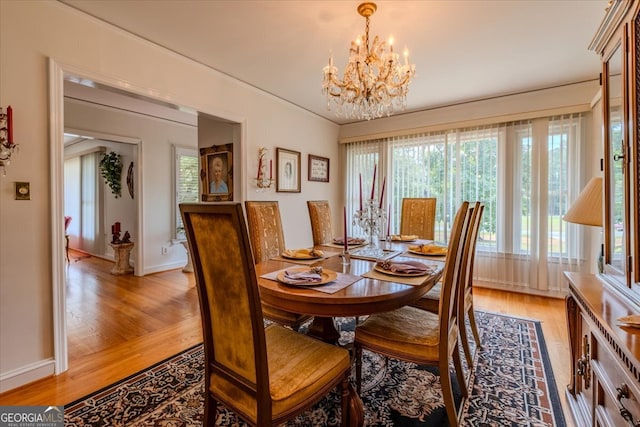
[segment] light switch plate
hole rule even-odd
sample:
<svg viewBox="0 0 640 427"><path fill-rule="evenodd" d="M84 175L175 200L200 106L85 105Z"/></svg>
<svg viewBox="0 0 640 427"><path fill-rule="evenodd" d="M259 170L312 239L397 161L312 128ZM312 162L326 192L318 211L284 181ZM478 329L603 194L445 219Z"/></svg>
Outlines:
<svg viewBox="0 0 640 427"><path fill-rule="evenodd" d="M30 200L30 183L28 182L15 182L15 199L18 200Z"/></svg>

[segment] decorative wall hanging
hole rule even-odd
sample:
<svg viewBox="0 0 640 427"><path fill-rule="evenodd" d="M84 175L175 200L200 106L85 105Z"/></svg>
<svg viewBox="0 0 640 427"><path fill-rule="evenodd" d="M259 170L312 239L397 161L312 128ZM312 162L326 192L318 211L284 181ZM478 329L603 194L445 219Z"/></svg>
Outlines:
<svg viewBox="0 0 640 427"><path fill-rule="evenodd" d="M110 188L116 199L117 198L121 197L121 177L123 165L119 154L113 151L104 154L99 164L101 175L104 178L105 182Z"/></svg>
<svg viewBox="0 0 640 427"><path fill-rule="evenodd" d="M258 150L258 169L256 179L256 184L258 188L258 191L270 189L273 185L275 181L273 178L273 165L271 158L269 161L269 175L267 179L266 174L266 161L264 158L266 154L267 150L265 147L260 147Z"/></svg>
<svg viewBox="0 0 640 427"><path fill-rule="evenodd" d="M128 192L129 192L131 198L134 199L134 183L133 170L134 164L135 163L131 162L128 169L126 181L127 183Z"/></svg>
<svg viewBox="0 0 640 427"><path fill-rule="evenodd" d="M13 143L13 130L12 107L8 105L4 114L0 106L0 166L2 169L2 176L6 176L6 168L10 163L12 154L17 150L18 144Z"/></svg>
<svg viewBox="0 0 640 427"><path fill-rule="evenodd" d="M301 156L300 152L281 148L276 148L277 162L277 171L276 192L301 192L301 181L300 177L301 171L300 160Z"/></svg>
<svg viewBox="0 0 640 427"><path fill-rule="evenodd" d="M329 158L322 157L310 154L309 153L308 160L308 180L311 181L325 182L329 182Z"/></svg>
<svg viewBox="0 0 640 427"><path fill-rule="evenodd" d="M200 175L201 181L201 185L202 201L206 202L223 201L233 201L233 144L226 144L200 149L201 167L201 171Z"/></svg>

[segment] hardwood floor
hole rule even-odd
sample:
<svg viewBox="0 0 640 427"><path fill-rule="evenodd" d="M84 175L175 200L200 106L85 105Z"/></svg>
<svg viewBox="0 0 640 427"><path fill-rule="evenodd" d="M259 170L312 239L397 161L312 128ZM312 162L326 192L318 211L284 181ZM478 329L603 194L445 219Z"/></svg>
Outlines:
<svg viewBox="0 0 640 427"><path fill-rule="evenodd" d="M0 395L0 405L64 405L169 357L202 341L199 307L193 274L182 273L180 269L139 277L131 275L115 276L109 273L114 263L95 257L88 257L78 252L70 251L71 261L67 268L67 315L69 368L65 373L38 381Z"/></svg>
<svg viewBox="0 0 640 427"><path fill-rule="evenodd" d="M0 395L0 405L65 405L203 341L193 273L183 273L180 269L139 277L131 276L113 276L109 272L114 263L71 251L71 262L67 269L67 319L70 369L60 375L38 381ZM573 426L571 417L566 410L564 391L570 377L568 334L563 300L478 288L474 288L474 301L476 309L540 320L552 364L557 386L569 425Z"/></svg>

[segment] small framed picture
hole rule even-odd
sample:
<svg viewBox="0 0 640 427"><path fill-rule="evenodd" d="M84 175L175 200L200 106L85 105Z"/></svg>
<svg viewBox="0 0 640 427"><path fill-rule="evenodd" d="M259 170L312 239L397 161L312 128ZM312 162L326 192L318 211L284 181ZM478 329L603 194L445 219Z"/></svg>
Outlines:
<svg viewBox="0 0 640 427"><path fill-rule="evenodd" d="M206 202L221 201L233 201L233 144L224 145L214 146L200 149L201 169L200 173L202 193L202 201Z"/></svg>
<svg viewBox="0 0 640 427"><path fill-rule="evenodd" d="M300 162L301 156L300 152L281 148L276 148L276 163L277 169L276 192L301 192L301 167Z"/></svg>
<svg viewBox="0 0 640 427"><path fill-rule="evenodd" d="M309 153L308 160L308 181L329 182L329 158L322 157L310 154Z"/></svg>

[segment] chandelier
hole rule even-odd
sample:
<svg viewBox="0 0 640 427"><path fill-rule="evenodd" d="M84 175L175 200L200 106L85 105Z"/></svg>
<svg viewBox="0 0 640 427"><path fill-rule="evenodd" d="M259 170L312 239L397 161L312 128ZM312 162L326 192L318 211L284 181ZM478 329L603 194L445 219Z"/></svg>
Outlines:
<svg viewBox="0 0 640 427"><path fill-rule="evenodd" d="M329 64L323 68L323 78L322 93L327 97L327 108L330 110L333 103L337 115L350 119L364 119L368 120L390 115L397 111L403 111L406 107L406 98L408 91L408 86L415 73L415 65L409 63L407 49L404 53L404 65L398 61L398 55L394 52L392 39L387 43L379 40L378 35L374 38L373 43L369 46L369 33L370 17L376 11L377 7L375 3L368 2L358 5L357 12L366 19L365 35L351 42L349 57L342 80L338 76L338 69L333 64L333 57L330 55Z"/></svg>

